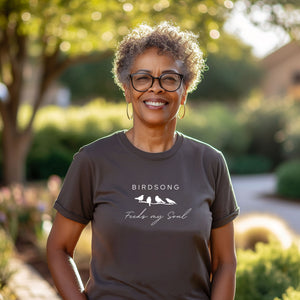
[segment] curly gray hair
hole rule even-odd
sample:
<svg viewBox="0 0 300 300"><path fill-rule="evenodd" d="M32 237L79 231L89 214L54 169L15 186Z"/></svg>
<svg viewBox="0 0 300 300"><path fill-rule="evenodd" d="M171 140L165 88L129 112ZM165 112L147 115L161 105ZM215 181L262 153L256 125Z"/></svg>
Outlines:
<svg viewBox="0 0 300 300"><path fill-rule="evenodd" d="M154 27L152 27L144 24L140 25L131 31L119 44L116 52L112 70L116 84L123 90L123 85L129 84L129 75L131 67L136 57L148 49L154 47L158 49L160 53L171 55L173 59L183 61L182 70L184 77L184 83L188 85L188 92L193 91L201 80L201 75L205 68L205 61L203 58L203 54L198 44L196 35L189 31L181 31L179 27L172 25L168 22L164 22Z"/></svg>

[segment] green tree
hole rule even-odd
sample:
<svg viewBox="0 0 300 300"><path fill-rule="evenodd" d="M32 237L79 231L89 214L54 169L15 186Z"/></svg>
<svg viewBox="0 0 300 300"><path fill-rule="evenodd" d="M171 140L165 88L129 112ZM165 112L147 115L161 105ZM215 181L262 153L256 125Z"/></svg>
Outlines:
<svg viewBox="0 0 300 300"><path fill-rule="evenodd" d="M2 142L4 174L3 173L5 183L23 181L25 176L25 162L31 144L33 132L33 123L37 112L43 101L45 93L51 84L62 72L70 66L84 61L96 59L100 60L110 55L118 40L131 28L140 22L147 22L151 24L163 20L172 20L185 28L198 33L200 41L205 45L211 46L215 42L214 38L218 35L234 1L192 0L179 1L175 0L86 0L0 0L0 80L8 87L9 97L4 101L0 101L0 111L2 119ZM32 99L33 109L31 117L26 126L20 128L18 121L18 113L21 102L22 90L26 81L26 75L25 68L27 63L36 64L40 69L40 79L34 88L36 96Z"/></svg>
<svg viewBox="0 0 300 300"><path fill-rule="evenodd" d="M243 44L241 41L234 37L229 35L223 34L220 38L217 45L219 51L210 52L207 56L207 60L208 70L205 72L203 80L196 90L191 96L191 98L198 99L220 100L233 102L237 102L248 95L250 91L258 85L262 75L262 71L256 58L252 55L250 47Z"/></svg>
<svg viewBox="0 0 300 300"><path fill-rule="evenodd" d="M296 40L300 40L300 0L240 0L245 4L244 11L248 16L253 23L265 29L269 29L271 27L279 27L289 34L291 38ZM260 12L264 13L263 18ZM259 18L256 17L259 15Z"/></svg>

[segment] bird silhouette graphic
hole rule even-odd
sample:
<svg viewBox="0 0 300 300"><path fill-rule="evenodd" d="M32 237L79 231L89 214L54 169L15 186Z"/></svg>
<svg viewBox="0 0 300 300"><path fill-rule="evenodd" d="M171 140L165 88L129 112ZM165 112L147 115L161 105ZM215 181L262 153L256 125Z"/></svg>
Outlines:
<svg viewBox="0 0 300 300"><path fill-rule="evenodd" d="M144 197L144 195L142 195L140 196L133 199L135 199L141 201L143 201Z"/></svg>
<svg viewBox="0 0 300 300"><path fill-rule="evenodd" d="M165 198L165 200L161 199L158 195L156 195L153 202L151 196L146 197L146 200L143 199L145 199L145 195L141 195L133 199L138 200L138 203L142 203L150 205L148 206L155 205L176 205L177 203L173 200L169 198Z"/></svg>
<svg viewBox="0 0 300 300"><path fill-rule="evenodd" d="M173 205L178 204L176 202L168 198L165 199L169 205Z"/></svg>
<svg viewBox="0 0 300 300"><path fill-rule="evenodd" d="M157 204L165 204L167 203L163 201L159 196L155 196L155 200Z"/></svg>
<svg viewBox="0 0 300 300"><path fill-rule="evenodd" d="M151 205L152 200L150 196L148 196L146 200L146 202L150 207Z"/></svg>

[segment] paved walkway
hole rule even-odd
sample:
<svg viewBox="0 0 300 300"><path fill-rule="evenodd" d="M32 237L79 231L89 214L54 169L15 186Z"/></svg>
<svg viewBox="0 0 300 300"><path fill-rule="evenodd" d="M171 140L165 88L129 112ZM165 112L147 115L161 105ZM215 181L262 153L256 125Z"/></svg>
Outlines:
<svg viewBox="0 0 300 300"><path fill-rule="evenodd" d="M274 175L270 174L266 175L244 176L233 176L232 180L237 200L241 210L241 216L251 213L269 214L277 217L281 219L296 233L300 236L300 202L294 202L276 198L274 195L276 190L276 179Z"/></svg>
<svg viewBox="0 0 300 300"><path fill-rule="evenodd" d="M61 298L57 296L56 292L54 290L51 285L42 278L37 271L36 271L30 266L17 259L13 259L11 262L11 268L17 272L13 276L9 282L9 286L14 292L18 300L60 300Z"/></svg>
<svg viewBox="0 0 300 300"><path fill-rule="evenodd" d="M270 195L274 194L276 186L276 180L274 175L261 175L257 176L233 176L232 180L238 203L241 210L241 216L251 213L260 213L269 214L280 218L287 223L290 228L296 233L300 235L300 203L295 203L287 201L276 199L276 197ZM10 283L11 288L14 290L19 300L47 300L45 299L57 300L61 299L55 292L48 282L42 279L40 275L31 267L18 260L12 260L12 267L17 270L17 271Z"/></svg>

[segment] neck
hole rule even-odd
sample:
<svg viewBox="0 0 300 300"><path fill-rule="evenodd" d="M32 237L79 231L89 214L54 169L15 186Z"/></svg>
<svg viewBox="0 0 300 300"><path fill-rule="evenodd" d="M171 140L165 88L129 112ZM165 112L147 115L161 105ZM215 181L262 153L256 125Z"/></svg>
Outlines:
<svg viewBox="0 0 300 300"><path fill-rule="evenodd" d="M137 148L143 151L148 152L156 153L160 152L164 152L172 148L176 140L175 126L172 126L172 128L167 127L159 128L142 128L134 126L125 133L130 142Z"/></svg>

